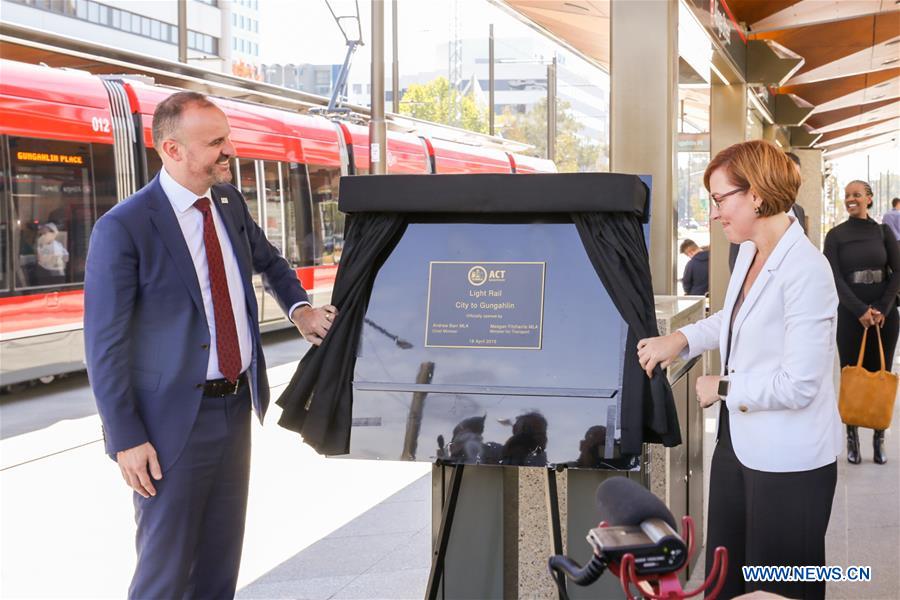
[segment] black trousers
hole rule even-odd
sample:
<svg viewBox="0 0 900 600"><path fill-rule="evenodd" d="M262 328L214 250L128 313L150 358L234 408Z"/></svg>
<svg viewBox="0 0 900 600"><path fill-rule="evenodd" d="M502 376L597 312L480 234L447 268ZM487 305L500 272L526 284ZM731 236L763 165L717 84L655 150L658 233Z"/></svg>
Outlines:
<svg viewBox="0 0 900 600"><path fill-rule="evenodd" d="M719 598L727 599L758 590L806 600L825 598L825 582L744 582L741 566L825 566L825 535L830 517L837 478L836 462L814 470L794 472L766 472L749 469L740 463L733 451L727 419L727 411L724 406L720 418L719 439L712 458L706 554L707 574L713 563L713 554L716 547L723 546L728 550L727 579Z"/></svg>

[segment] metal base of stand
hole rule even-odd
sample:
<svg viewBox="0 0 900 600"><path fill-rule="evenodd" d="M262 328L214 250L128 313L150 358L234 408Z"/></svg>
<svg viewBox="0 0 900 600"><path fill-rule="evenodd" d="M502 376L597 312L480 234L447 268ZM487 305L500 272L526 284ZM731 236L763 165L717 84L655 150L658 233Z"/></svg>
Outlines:
<svg viewBox="0 0 900 600"><path fill-rule="evenodd" d="M447 500L444 504L437 544L434 550L426 594L427 600L436 600L444 571L444 564L455 512L463 475L464 465L453 466L453 475Z"/></svg>
<svg viewBox="0 0 900 600"><path fill-rule="evenodd" d="M547 469L546 473L547 481L547 497L549 526L553 548L553 555L563 555L563 550L561 524L558 495L557 480L557 471L553 469ZM569 597L567 595L566 578L562 573L553 573L552 575L555 579L560 600L565 600Z"/></svg>
<svg viewBox="0 0 900 600"><path fill-rule="evenodd" d="M459 500L465 465L446 465L452 472L448 488L434 491L434 493L443 495L443 501L438 532L434 540L434 547L430 572L425 597L429 600L436 600L439 596L443 597L443 579L453 525ZM546 469L547 486L548 526L552 544L552 554L563 554L563 545L556 470ZM566 597L566 583L564 579L556 581L561 599ZM504 597L516 597L516 587L513 587L510 595L504 593ZM460 517L466 522L465 511ZM506 585L517 583L508 581ZM509 556L504 557L509 560Z"/></svg>

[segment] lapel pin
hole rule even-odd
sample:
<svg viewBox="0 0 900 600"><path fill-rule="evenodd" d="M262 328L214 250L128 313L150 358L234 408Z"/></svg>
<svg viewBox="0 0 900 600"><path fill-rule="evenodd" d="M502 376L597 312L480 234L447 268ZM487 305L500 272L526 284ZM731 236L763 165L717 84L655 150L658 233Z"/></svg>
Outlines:
<svg viewBox="0 0 900 600"><path fill-rule="evenodd" d="M221 198L221 203L224 204L228 204L228 199L226 197L222 197L224 198Z"/></svg>

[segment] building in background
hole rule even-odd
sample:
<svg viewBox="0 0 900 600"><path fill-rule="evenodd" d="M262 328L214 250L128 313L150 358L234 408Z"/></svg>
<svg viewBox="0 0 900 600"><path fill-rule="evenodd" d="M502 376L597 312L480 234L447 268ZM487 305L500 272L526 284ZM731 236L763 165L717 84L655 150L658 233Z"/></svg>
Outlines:
<svg viewBox="0 0 900 600"><path fill-rule="evenodd" d="M227 49L223 56L227 56L226 60L233 74L243 77L260 80L264 79L259 58L259 43L260 39L259 28L259 0L235 0L225 1L221 0L217 3L221 6L223 23L223 30L225 34Z"/></svg>
<svg viewBox="0 0 900 600"><path fill-rule="evenodd" d="M337 64L327 65L301 64L292 64L265 64L261 66L261 77L265 82L296 90L328 97L332 93L333 85L337 80L342 65Z"/></svg>
<svg viewBox="0 0 900 600"><path fill-rule="evenodd" d="M178 60L178 0L0 0L0 13L5 21L109 46L171 60ZM193 65L261 80L259 70L259 0L188 0L188 62Z"/></svg>

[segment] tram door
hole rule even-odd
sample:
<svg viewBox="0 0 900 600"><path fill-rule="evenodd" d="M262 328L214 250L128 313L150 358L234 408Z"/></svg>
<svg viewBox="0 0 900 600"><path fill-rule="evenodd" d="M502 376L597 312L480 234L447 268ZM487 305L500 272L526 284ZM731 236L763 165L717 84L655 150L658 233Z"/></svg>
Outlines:
<svg viewBox="0 0 900 600"><path fill-rule="evenodd" d="M281 163L272 161L258 161L258 167L261 217L259 222L264 231L269 242L273 245L284 255L285 245L284 208ZM276 321L284 318L283 310L272 296L264 293L263 301L260 307L261 322Z"/></svg>
<svg viewBox="0 0 900 600"><path fill-rule="evenodd" d="M345 215L338 210L340 168L315 165L309 165L309 188L312 204L312 224L314 235L317 265L334 265L339 264L343 246Z"/></svg>
<svg viewBox="0 0 900 600"><path fill-rule="evenodd" d="M258 160L243 158L236 158L232 166L233 174L233 181L245 198L249 212L252 218L259 224L264 222L261 215L260 190L258 174ZM261 322L265 322L264 303L265 293L260 275L253 275L252 280Z"/></svg>

